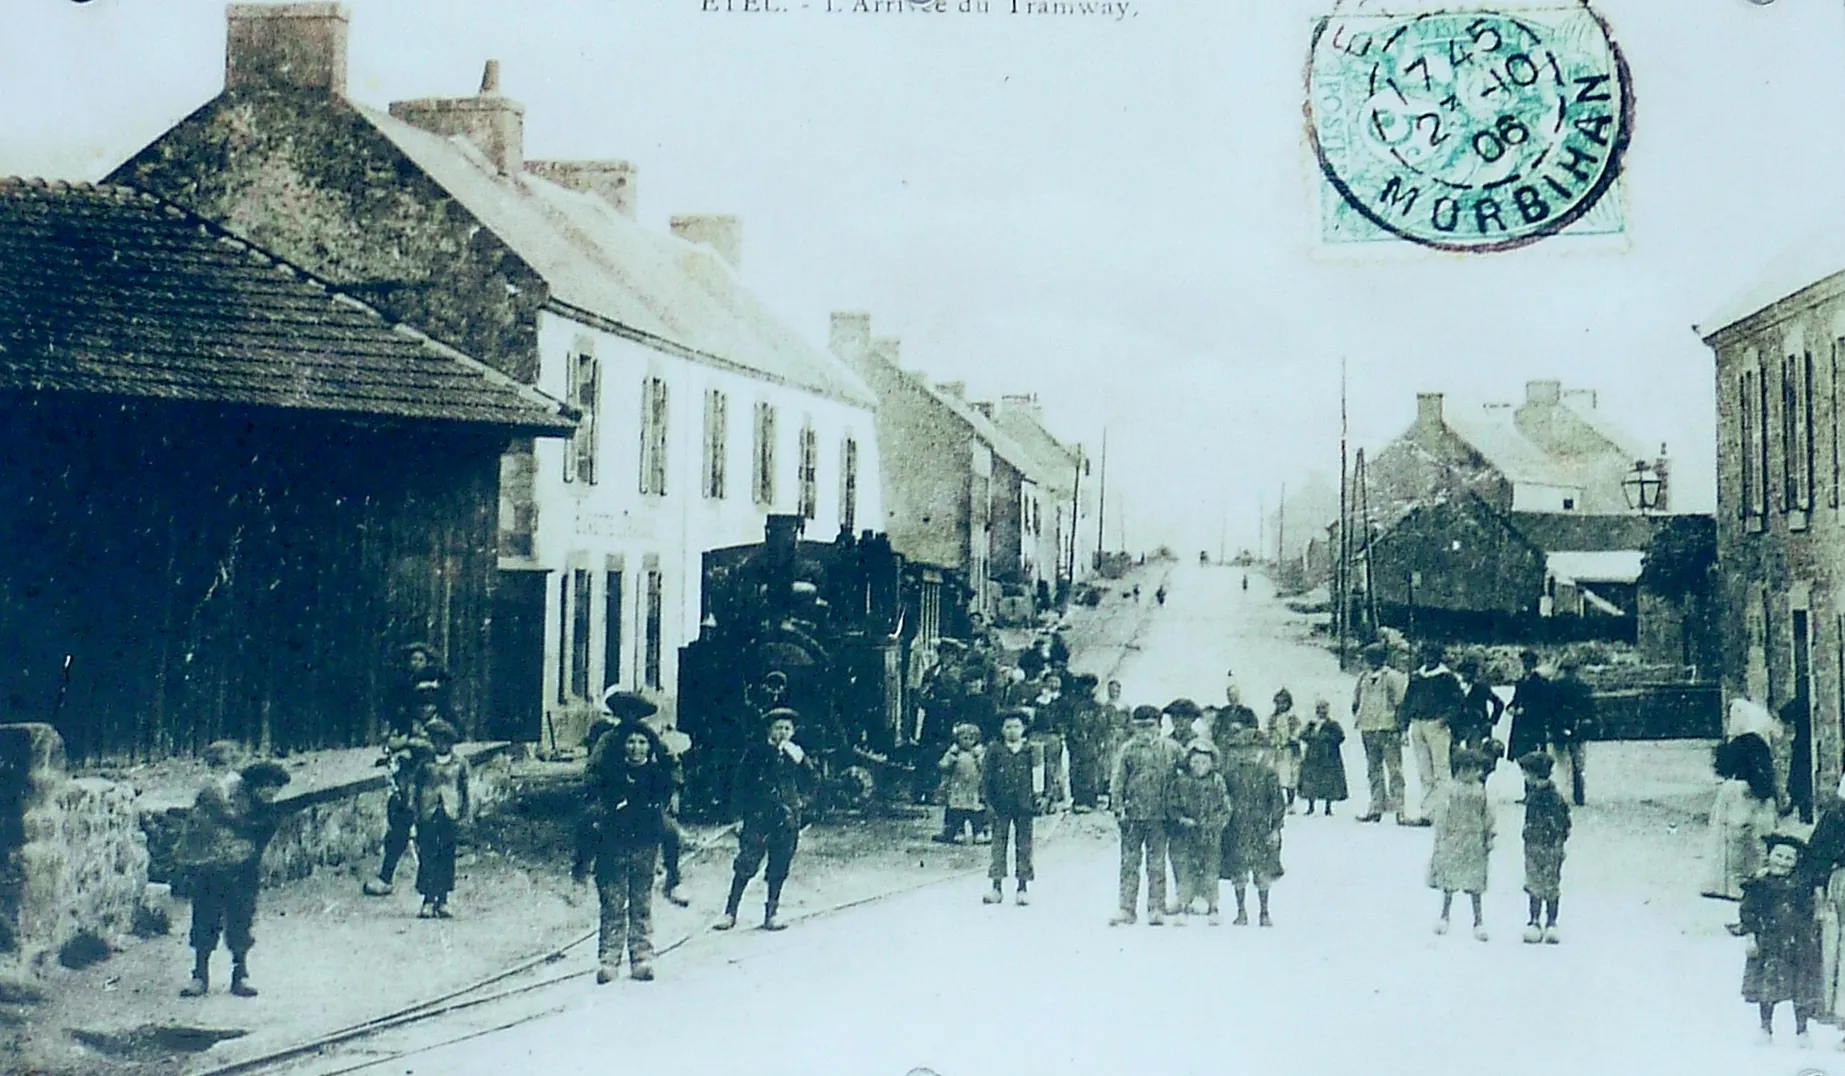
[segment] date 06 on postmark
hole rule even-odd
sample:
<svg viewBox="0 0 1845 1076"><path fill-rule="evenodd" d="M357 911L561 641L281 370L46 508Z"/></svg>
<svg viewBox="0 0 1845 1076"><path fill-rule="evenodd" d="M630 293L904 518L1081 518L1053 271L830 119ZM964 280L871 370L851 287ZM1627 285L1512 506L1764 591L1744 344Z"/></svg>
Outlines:
<svg viewBox="0 0 1845 1076"><path fill-rule="evenodd" d="M1525 6L1510 2L1493 7L1379 10L1368 4L1321 20L1314 32L1308 72L1307 129L1322 177L1320 219L1323 242L1346 243L1399 239L1450 251L1483 252L1512 249L1567 230L1574 234L1618 233L1624 224L1620 197L1612 197L1631 126L1632 96L1627 67L1604 22L1586 4Z"/></svg>

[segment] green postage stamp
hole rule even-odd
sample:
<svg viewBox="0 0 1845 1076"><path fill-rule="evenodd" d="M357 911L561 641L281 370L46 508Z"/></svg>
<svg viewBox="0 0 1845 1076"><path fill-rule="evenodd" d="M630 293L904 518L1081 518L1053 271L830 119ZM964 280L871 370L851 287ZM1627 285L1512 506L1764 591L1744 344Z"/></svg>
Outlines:
<svg viewBox="0 0 1845 1076"><path fill-rule="evenodd" d="M1584 3L1554 2L1548 6L1417 7L1361 3L1321 20L1315 29L1308 71L1307 127L1320 172L1319 221L1323 243L1342 244L1404 240L1443 250L1478 252L1509 250L1556 234L1587 235L1619 233L1625 224L1618 175L1632 120L1632 96L1627 67L1603 20Z"/></svg>

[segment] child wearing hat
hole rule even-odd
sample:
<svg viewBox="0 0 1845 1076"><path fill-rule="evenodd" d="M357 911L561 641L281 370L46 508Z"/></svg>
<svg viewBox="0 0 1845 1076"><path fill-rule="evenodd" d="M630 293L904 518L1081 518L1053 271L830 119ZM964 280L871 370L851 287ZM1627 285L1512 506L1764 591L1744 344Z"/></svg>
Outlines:
<svg viewBox="0 0 1845 1076"><path fill-rule="evenodd" d="M1331 714L1330 703L1323 698L1315 701L1314 714L1302 731L1303 757L1300 774L1299 796L1306 801L1306 815L1313 815L1316 801L1324 803L1324 814L1330 817L1333 813L1333 803L1348 798L1348 788L1342 754L1342 746L1346 737L1343 727Z"/></svg>
<svg viewBox="0 0 1845 1076"><path fill-rule="evenodd" d="M1767 862L1761 873L1744 884L1740 913L1742 932L1749 939L1742 988L1743 999L1758 1005L1762 1043L1772 1042L1774 1011L1781 1002L1792 1002L1799 1045L1809 1045L1807 1023L1821 1004L1822 954L1815 914L1815 889L1798 869L1806 845L1794 837L1774 833L1766 838Z"/></svg>
<svg viewBox="0 0 1845 1076"><path fill-rule="evenodd" d="M1470 897L1473 914L1473 932L1476 939L1485 943L1489 938L1483 922L1482 897L1487 887L1489 854L1494 842L1494 820L1484 789L1485 759L1475 751L1463 749L1453 756L1454 779L1445 785L1445 795L1436 797L1433 815L1433 845L1428 875L1428 886L1442 891L1441 913L1434 932L1445 935L1449 930L1451 906L1455 891L1465 891Z"/></svg>
<svg viewBox="0 0 1845 1076"><path fill-rule="evenodd" d="M1111 925L1135 924L1143 862L1146 874L1148 925L1157 926L1164 924L1168 827L1171 818L1178 747L1172 741L1159 735L1160 709L1145 705L1136 707L1131 715L1132 736L1116 756L1111 770L1110 803L1120 830L1119 910L1110 920Z"/></svg>
<svg viewBox="0 0 1845 1076"><path fill-rule="evenodd" d="M596 817L595 841L587 859L594 864L600 912L598 938L598 984L607 984L618 975L625 951L632 979L651 981L652 935L651 898L655 867L666 831L665 810L674 790L656 734L637 718L617 723L599 738L584 769L592 811ZM578 868L579 879L587 872L588 861Z"/></svg>
<svg viewBox="0 0 1845 1076"><path fill-rule="evenodd" d="M937 764L941 773L945 804L942 831L931 838L938 843L957 843L965 830L972 839L978 840L985 830L986 811L981 792L985 748L980 742L980 728L972 723L964 722L954 727L955 740Z"/></svg>
<svg viewBox="0 0 1845 1076"><path fill-rule="evenodd" d="M1174 829L1170 844L1178 850L1179 917L1189 916L1201 900L1210 925L1218 925L1222 834L1231 813L1224 777L1216 771L1216 748L1202 737L1188 746L1184 767L1174 778Z"/></svg>
<svg viewBox="0 0 1845 1076"><path fill-rule="evenodd" d="M1012 871L1018 882L1014 901L1021 906L1029 904L1028 885L1035 878L1032 860L1033 820L1046 803L1046 769L1042 750L1025 739L1030 715L1022 708L1013 708L1002 713L1000 738L986 747L982 757L980 794L990 813L993 831L990 867L991 890L983 896L983 903L996 904L1003 900L1003 882L1008 872L1008 847L1016 839L1016 855Z"/></svg>
<svg viewBox="0 0 1845 1076"><path fill-rule="evenodd" d="M189 941L196 957L192 977L181 996L202 997L209 990L209 961L221 937L234 959L230 992L239 997L256 997L257 991L249 982L247 954L254 944L253 924L259 887L260 859L279 818L272 801L277 790L289 783L289 773L278 763L264 759L232 772L229 768L242 753L237 744L220 741L206 749L213 771L199 790L175 858L189 878L193 902Z"/></svg>
<svg viewBox="0 0 1845 1076"><path fill-rule="evenodd" d="M470 813L470 771L467 761L453 751L460 737L454 726L439 718L427 723L424 732L433 752L418 769L412 788L418 859L416 889L423 898L419 918L451 918L448 899L454 887L455 861L460 825L466 822Z"/></svg>
<svg viewBox="0 0 1845 1076"><path fill-rule="evenodd" d="M1518 759L1525 781L1525 818L1522 833L1525 861L1525 890L1528 896L1529 920L1523 936L1524 943L1558 944L1557 920L1560 897L1560 876L1571 826L1570 808L1551 780L1554 762L1547 754L1533 751Z"/></svg>
<svg viewBox="0 0 1845 1076"><path fill-rule="evenodd" d="M1267 739L1259 729L1242 729L1230 736L1224 760L1224 776L1231 812L1222 836L1220 876L1232 881L1238 911L1233 925L1247 925L1247 887L1252 881L1258 893L1260 926L1271 927L1270 890L1273 882L1284 874L1280 856L1283 823L1288 806L1274 769L1262 758Z"/></svg>
<svg viewBox="0 0 1845 1076"><path fill-rule="evenodd" d="M1302 724L1299 715L1294 712L1294 701L1290 691L1284 687L1276 691L1273 700L1274 711L1265 727L1267 755L1284 795L1287 807L1291 810L1294 804L1299 778Z"/></svg>
<svg viewBox="0 0 1845 1076"><path fill-rule="evenodd" d="M740 822L738 854L733 862L733 877L724 912L712 929L727 930L734 928L745 888L767 861L765 876L767 891L762 928L774 932L785 928L778 915L780 896L797 852L805 800L815 781L812 761L793 738L799 714L789 707L777 707L764 714L764 737L746 748L735 764L731 805Z"/></svg>

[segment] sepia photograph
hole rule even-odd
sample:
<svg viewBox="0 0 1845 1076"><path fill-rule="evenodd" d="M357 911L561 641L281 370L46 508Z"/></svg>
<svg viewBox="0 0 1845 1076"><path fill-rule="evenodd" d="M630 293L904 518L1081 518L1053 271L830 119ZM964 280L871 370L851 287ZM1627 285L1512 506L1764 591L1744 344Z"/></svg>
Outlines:
<svg viewBox="0 0 1845 1076"><path fill-rule="evenodd" d="M259 0L0 0L0 669L0 1071L32 1076L479 1076L613 1073L886 1076L1287 1073L1845 1076L1845 220L1845 7L1836 0Z"/></svg>

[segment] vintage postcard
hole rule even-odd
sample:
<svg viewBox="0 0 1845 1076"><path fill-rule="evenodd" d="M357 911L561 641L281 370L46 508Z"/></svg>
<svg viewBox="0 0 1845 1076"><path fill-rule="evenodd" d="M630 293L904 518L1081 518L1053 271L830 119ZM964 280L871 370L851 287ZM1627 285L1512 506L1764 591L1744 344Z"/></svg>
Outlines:
<svg viewBox="0 0 1845 1076"><path fill-rule="evenodd" d="M929 1074L1320 1072L1845 1073L1845 220L1831 187L1845 171L1845 9L1804 0L307 0L7 0L0 31L0 823L0 1070L66 1076L574 1073Z"/></svg>

